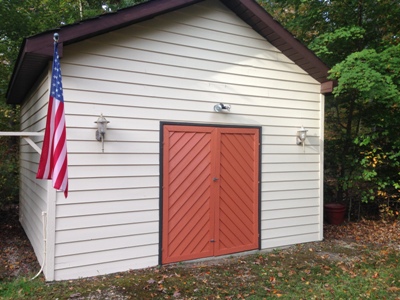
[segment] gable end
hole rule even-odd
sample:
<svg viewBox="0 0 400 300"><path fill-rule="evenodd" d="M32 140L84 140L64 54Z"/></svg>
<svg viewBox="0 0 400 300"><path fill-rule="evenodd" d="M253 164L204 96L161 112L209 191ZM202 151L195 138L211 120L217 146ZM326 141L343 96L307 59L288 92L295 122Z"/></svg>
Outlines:
<svg viewBox="0 0 400 300"><path fill-rule="evenodd" d="M9 85L6 96L8 104L21 104L41 73L52 59L53 49L53 34L58 31L60 36L59 46L59 53L62 58L62 46L74 43L156 17L160 15L198 3L205 0L150 0L150 1L91 19L85 20L75 24L67 25L55 30L51 30L25 39L21 48ZM254 0L219 0L280 51L316 80L321 83L331 82L327 79L329 69L315 54L299 41L279 23ZM331 84L326 84L320 91L325 94L332 92Z"/></svg>

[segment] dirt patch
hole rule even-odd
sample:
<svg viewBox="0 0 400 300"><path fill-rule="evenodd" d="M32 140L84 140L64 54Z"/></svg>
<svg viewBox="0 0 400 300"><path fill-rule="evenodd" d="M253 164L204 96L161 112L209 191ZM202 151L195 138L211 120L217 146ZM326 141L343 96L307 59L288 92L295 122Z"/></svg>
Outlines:
<svg viewBox="0 0 400 300"><path fill-rule="evenodd" d="M29 276L34 273L39 271L40 269L36 256L28 239L18 220L18 206L12 206L0 211L0 280L2 280L19 276Z"/></svg>

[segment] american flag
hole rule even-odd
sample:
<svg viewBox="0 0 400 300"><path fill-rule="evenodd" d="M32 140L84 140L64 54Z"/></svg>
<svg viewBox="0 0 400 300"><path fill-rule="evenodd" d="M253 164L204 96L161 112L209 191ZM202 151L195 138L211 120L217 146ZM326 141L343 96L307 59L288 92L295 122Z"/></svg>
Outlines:
<svg viewBox="0 0 400 300"><path fill-rule="evenodd" d="M38 169L36 177L38 179L52 179L53 187L58 190L62 190L66 199L68 195L67 145L66 147L66 130L64 110L64 103L61 73L58 51L58 43L54 42L54 51L51 83L45 132L42 150Z"/></svg>

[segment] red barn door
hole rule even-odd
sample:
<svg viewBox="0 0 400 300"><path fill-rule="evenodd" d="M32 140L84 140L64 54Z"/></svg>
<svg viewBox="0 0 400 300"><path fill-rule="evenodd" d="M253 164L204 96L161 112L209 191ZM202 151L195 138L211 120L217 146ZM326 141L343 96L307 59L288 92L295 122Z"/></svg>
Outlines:
<svg viewBox="0 0 400 300"><path fill-rule="evenodd" d="M163 204L162 237L162 263L167 263L258 249L259 245L258 221L259 209L259 130L254 128L230 128L191 126L165 125L163 129Z"/></svg>

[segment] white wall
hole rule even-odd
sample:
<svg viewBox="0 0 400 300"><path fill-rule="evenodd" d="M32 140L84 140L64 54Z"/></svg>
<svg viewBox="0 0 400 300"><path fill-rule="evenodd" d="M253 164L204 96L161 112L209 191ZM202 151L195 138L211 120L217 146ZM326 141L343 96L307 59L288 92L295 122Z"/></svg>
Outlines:
<svg viewBox="0 0 400 300"><path fill-rule="evenodd" d="M48 185L46 180L36 180L36 174L40 155L25 140L21 139L20 146L20 190L19 201L20 207L20 221L32 245L39 262L42 266L44 258L44 243L43 222L42 212L47 213L48 207ZM48 73L44 72L43 76L39 78L32 92L21 108L21 131L34 132L44 132L46 120L49 85ZM41 148L43 137L30 137ZM44 271L47 277L53 271L46 268Z"/></svg>
<svg viewBox="0 0 400 300"><path fill-rule="evenodd" d="M217 1L208 1L129 27L65 47L62 67L68 140L70 185L69 199L58 197L56 208L55 280L81 277L157 265L159 252L160 121L209 124L222 124L262 126L261 247L268 248L321 239L320 199L321 193L321 105L320 85L312 78ZM101 112L110 121L103 153L99 142L95 141L95 122ZM296 144L295 133L302 125L309 130L305 150ZM213 106L220 102L232 104L231 112L227 114L213 112Z"/></svg>

